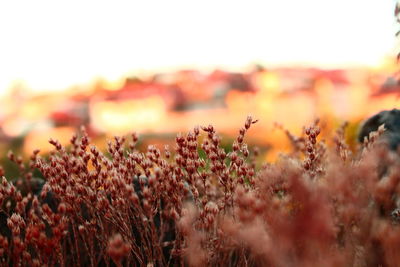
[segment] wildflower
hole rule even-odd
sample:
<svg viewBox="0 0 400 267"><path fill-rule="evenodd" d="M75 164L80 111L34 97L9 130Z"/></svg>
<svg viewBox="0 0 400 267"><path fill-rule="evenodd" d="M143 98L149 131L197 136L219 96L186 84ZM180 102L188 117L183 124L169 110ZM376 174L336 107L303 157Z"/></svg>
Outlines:
<svg viewBox="0 0 400 267"><path fill-rule="evenodd" d="M108 242L107 253L113 260L116 264L119 264L122 259L128 255L131 248L130 244L126 243L122 238L121 234L116 234L110 238Z"/></svg>

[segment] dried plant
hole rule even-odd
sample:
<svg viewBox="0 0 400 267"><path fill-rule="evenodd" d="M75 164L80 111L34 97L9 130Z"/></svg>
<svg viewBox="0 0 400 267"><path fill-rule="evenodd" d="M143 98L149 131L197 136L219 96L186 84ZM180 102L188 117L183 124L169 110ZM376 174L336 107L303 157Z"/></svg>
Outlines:
<svg viewBox="0 0 400 267"><path fill-rule="evenodd" d="M4 266L314 266L396 266L400 259L397 249L400 244L400 231L392 211L396 209L396 197L399 193L400 163L397 155L380 142L373 142L384 129L370 136L362 153L355 155L349 152L344 139L345 126L339 130L334 138L335 147L329 148L319 139L320 129L317 122L304 129L303 136L297 137L287 132L295 141L294 152L279 158L276 163L256 169L254 157L258 155L257 149L251 153L245 142L245 135L255 121L249 116L232 145L230 153L221 147L221 139L213 126L197 127L186 134L178 134L173 152L168 146L161 150L153 145L143 152L136 149L137 135L133 134L130 138L118 137L108 143L107 155L92 146L85 130L72 137L70 146L64 147L56 140L49 140L55 150L45 159L35 150L28 164L10 152L8 157L20 167L21 178L13 183L3 177L0 187L0 264ZM45 179L43 183L32 174L38 169ZM385 173L380 172L381 164L385 164Z"/></svg>

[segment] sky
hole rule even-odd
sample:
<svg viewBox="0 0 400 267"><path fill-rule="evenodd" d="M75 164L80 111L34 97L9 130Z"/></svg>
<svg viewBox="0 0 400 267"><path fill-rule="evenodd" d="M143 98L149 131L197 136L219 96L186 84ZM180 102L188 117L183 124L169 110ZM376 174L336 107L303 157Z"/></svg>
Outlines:
<svg viewBox="0 0 400 267"><path fill-rule="evenodd" d="M128 74L189 68L211 69L216 67L231 68L242 68L256 62L271 65L301 65L325 67L375 66L394 51L396 29L393 16L395 2L391 0L268 0L261 1L243 0L179 0L83 1L46 1L42 0L24 1L0 1L0 95L16 83L22 83L35 91L63 89L72 85L88 83L99 77L109 80L114 80Z"/></svg>

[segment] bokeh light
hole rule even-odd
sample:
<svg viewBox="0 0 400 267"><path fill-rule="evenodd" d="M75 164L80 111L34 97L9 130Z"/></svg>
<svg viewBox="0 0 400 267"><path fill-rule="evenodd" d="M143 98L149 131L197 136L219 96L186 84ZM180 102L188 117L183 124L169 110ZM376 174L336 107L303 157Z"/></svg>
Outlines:
<svg viewBox="0 0 400 267"><path fill-rule="evenodd" d="M319 116L324 122L325 133L329 133L343 121L350 121L353 126L350 136L356 134L357 126L365 117L383 109L391 109L399 106L397 78L395 24L393 14L395 1L363 1L359 0L245 1L45 1L0 2L0 105L0 139L2 152L12 147L27 154L36 146L46 152L50 148L46 142L51 136L66 144L72 132L84 125L95 140L102 140L114 134L126 134L133 131L139 132L143 138L160 144L170 142L176 133L186 131L195 126L213 124L223 135L232 136L250 113L260 120L251 136L251 143L268 149L267 160L273 160L279 152L289 149L289 141L276 124L299 134L304 126Z"/></svg>

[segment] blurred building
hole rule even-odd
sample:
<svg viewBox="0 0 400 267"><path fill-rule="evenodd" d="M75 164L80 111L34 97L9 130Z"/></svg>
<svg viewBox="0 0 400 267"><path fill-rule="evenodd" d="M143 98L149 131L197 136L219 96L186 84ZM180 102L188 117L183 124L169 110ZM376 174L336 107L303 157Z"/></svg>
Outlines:
<svg viewBox="0 0 400 267"><path fill-rule="evenodd" d="M134 131L141 133L164 134L174 134L181 131L186 131L197 125L214 124L220 132L231 135L235 134L247 115L251 114L261 121L255 126L257 130L251 133L253 142L284 149L288 144L283 134L273 128L274 122L278 122L295 133L300 133L302 126L308 124L318 116L325 120L325 127L335 127L339 121L349 120L357 123L368 115L383 109L390 109L399 106L398 94L399 90L397 79L392 77L387 70L354 69L348 70L325 70L305 68L284 68L268 69L257 67L250 71L242 73L217 70L207 73L194 70L185 70L172 73L159 73L147 78L128 77L122 85L110 89L99 82L86 90L82 90L29 96L21 86L6 98L1 100L4 108L0 114L0 142L17 137L25 137L25 149L27 153L36 146L51 148L45 145L49 137L55 137L67 144L71 134L82 125L86 126L93 136L105 134L123 134Z"/></svg>

